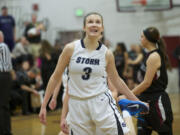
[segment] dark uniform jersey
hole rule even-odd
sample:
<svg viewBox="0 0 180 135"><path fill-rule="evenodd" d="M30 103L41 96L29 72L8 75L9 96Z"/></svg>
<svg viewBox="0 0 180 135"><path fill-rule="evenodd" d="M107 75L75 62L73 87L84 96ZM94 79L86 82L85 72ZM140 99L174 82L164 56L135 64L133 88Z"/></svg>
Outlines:
<svg viewBox="0 0 180 135"><path fill-rule="evenodd" d="M141 71L142 75L145 75L146 69L146 63L148 58L153 52L157 52L160 56L161 58L161 65L157 72L156 73L149 88L148 88L139 96L140 100L144 101L149 103L149 113L143 116L142 115L143 122L142 120L138 120L138 135L150 135L153 129L154 130L160 135L172 135L172 127L173 115L172 111L171 104L168 94L165 92L166 86L167 88L168 79L167 74L166 67L162 54L159 49L157 49L147 53L147 54L142 65L141 66Z"/></svg>
<svg viewBox="0 0 180 135"><path fill-rule="evenodd" d="M153 52L157 52L160 56L161 60L161 65L159 69L156 73L152 81L152 83L149 88L148 88L142 93L148 93L161 92L165 91L166 87L167 87L168 81L166 66L162 56L162 54L159 49L157 49L152 51L148 53L147 53L143 63L142 64L140 68L141 72L141 74L144 78L146 71L146 64L147 60L149 57Z"/></svg>

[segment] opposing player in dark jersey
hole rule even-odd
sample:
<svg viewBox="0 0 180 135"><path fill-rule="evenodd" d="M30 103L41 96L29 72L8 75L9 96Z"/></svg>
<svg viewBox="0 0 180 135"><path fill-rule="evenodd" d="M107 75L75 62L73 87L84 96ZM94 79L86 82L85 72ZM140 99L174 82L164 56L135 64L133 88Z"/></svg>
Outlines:
<svg viewBox="0 0 180 135"><path fill-rule="evenodd" d="M144 79L138 86L133 89L133 93L136 95L140 95L140 99L143 101L148 102L150 106L150 110L148 114L142 116L143 120L138 120L138 135L151 135L152 131L156 131L160 135L172 135L172 128L173 116L172 112L171 103L168 94L165 92L168 82L167 70L170 66L167 54L166 53L166 48L164 43L161 37L160 36L159 31L154 27L150 27L146 29L142 32L141 38L141 42L142 46L148 50L148 52L141 66L141 72L144 77Z"/></svg>

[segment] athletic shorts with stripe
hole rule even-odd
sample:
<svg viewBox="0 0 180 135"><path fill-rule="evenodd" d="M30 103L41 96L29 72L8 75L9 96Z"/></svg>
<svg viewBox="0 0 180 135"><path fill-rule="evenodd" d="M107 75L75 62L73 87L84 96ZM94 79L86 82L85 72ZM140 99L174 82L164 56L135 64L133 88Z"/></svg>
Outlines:
<svg viewBox="0 0 180 135"><path fill-rule="evenodd" d="M95 135L96 129L97 128L102 131L102 135L124 135L124 134L129 132L129 129L127 128L125 123L121 116L116 104L115 100L112 97L111 93L107 91L107 92L101 94L97 96L87 99L76 99L72 97L70 97L69 102L69 120L70 134L75 135Z"/></svg>
<svg viewBox="0 0 180 135"><path fill-rule="evenodd" d="M160 134L158 135L172 135L172 129L173 115L172 111L171 104L168 94L165 92L158 92L160 93L148 94L144 94L139 97L142 101L148 102L150 106L150 110L149 113L143 116L143 120L138 120L138 135L151 135L152 130L154 130Z"/></svg>

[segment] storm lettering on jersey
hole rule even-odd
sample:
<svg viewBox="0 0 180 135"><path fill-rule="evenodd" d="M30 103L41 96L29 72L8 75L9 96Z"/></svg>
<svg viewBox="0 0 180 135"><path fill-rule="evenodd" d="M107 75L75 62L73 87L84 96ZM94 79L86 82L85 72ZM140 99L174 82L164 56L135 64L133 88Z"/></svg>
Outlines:
<svg viewBox="0 0 180 135"><path fill-rule="evenodd" d="M85 64L95 65L99 65L100 60L98 59L93 59L81 57L79 57L76 59L76 63Z"/></svg>

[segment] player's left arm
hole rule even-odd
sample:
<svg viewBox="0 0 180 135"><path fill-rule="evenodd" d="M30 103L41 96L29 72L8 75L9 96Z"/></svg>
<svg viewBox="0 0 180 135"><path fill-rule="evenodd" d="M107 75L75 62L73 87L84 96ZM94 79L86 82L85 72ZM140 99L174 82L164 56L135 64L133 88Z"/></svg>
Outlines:
<svg viewBox="0 0 180 135"><path fill-rule="evenodd" d="M127 97L128 99L133 100L139 100L130 90L124 82L119 76L117 71L115 65L114 57L111 51L109 50L107 50L106 57L106 62L107 64L106 69L108 76L108 77L111 81L112 83L119 92Z"/></svg>

